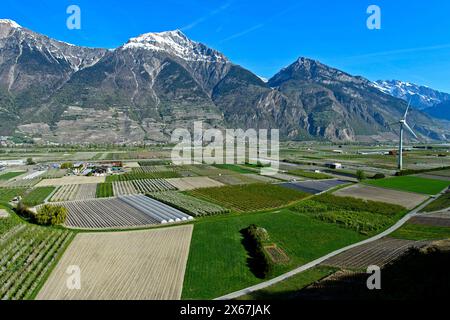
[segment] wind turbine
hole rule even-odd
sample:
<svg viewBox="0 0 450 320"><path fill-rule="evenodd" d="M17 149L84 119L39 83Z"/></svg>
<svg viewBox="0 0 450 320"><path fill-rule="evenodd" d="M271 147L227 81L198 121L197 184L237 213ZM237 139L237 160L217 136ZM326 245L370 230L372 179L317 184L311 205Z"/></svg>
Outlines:
<svg viewBox="0 0 450 320"><path fill-rule="evenodd" d="M400 171L403 170L403 143L404 131L405 127L417 140L418 138L417 136L411 128L406 121L406 117L407 117L410 106L411 100L410 100L404 115L403 118L400 119L398 123L394 123L400 125L399 144L398 168Z"/></svg>

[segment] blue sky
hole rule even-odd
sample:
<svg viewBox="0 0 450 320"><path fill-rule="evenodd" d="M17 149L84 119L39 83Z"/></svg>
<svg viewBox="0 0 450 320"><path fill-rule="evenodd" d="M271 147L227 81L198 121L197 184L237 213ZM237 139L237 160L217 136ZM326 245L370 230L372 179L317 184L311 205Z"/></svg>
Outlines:
<svg viewBox="0 0 450 320"><path fill-rule="evenodd" d="M124 43L131 37L148 32L180 29L191 39L204 43L222 52L234 62L247 68L259 75L268 78L300 56L309 57L356 75L361 75L370 79L397 79L426 85L450 93L450 0L411 1L401 0L343 0L339 1L323 0L261 0L257 1L219 0L128 0L124 1L110 0L2 0L0 4L0 17L13 19L23 26L57 39L83 46L114 48ZM66 29L67 7L73 4L81 7L82 30L70 30ZM381 30L369 30L366 26L367 15L366 10L371 3L381 7Z"/></svg>

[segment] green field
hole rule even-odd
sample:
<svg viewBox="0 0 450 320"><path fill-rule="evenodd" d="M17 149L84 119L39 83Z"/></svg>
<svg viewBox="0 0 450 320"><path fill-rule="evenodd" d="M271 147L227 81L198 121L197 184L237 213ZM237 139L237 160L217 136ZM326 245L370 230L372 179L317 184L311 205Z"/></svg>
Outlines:
<svg viewBox="0 0 450 320"><path fill-rule="evenodd" d="M256 291L238 298L237 300L284 300L295 299L299 291L311 284L324 278L337 271L336 268L320 266L307 270L276 284L261 290Z"/></svg>
<svg viewBox="0 0 450 320"><path fill-rule="evenodd" d="M0 180L4 180L3 181L9 180L25 173L26 172L7 172L9 173L1 174L0 176Z"/></svg>
<svg viewBox="0 0 450 320"><path fill-rule="evenodd" d="M365 235L373 235L385 229L391 225L403 215L407 211L402 207L394 205L371 201L367 202L359 199L350 198L346 197L342 198L328 194L324 194L301 202L294 206L291 210L304 214L321 221L334 224L344 228L350 229Z"/></svg>
<svg viewBox="0 0 450 320"><path fill-rule="evenodd" d="M390 236L401 239L413 240L417 241L424 240L433 240L446 239L450 238L450 227L434 226L415 224L408 223L390 235Z"/></svg>
<svg viewBox="0 0 450 320"><path fill-rule="evenodd" d="M227 208L240 212L248 212L257 211L289 205L291 203L300 200L310 195L298 191L281 187L276 185L266 184L252 184L250 185L240 185L211 188L199 189L188 192L192 195L220 205Z"/></svg>
<svg viewBox="0 0 450 320"><path fill-rule="evenodd" d="M21 188L0 188L0 202L7 202L11 201L14 197L18 196L22 196L26 190L27 189Z"/></svg>
<svg viewBox="0 0 450 320"><path fill-rule="evenodd" d="M389 178L377 180L367 180L363 183L379 187L394 189L404 191L414 192L423 194L432 195L437 194L450 185L450 181L446 181L431 179L424 178L412 176L403 176L399 177Z"/></svg>
<svg viewBox="0 0 450 320"><path fill-rule="evenodd" d="M442 195L439 198L432 202L421 211L425 212L430 212L442 210L446 209L450 207L450 192Z"/></svg>
<svg viewBox="0 0 450 320"><path fill-rule="evenodd" d="M253 170L247 169L241 166L230 164L223 164L219 165L213 165L216 167L220 169L223 169L233 171L242 174L254 174L255 172L255 170Z"/></svg>
<svg viewBox="0 0 450 320"><path fill-rule="evenodd" d="M37 187L24 195L22 201L25 205L30 206L35 206L43 203L48 196L55 190L55 187Z"/></svg>
<svg viewBox="0 0 450 320"><path fill-rule="evenodd" d="M113 197L114 195L112 183L99 183L98 185L97 183L96 197L98 198L102 198Z"/></svg>
<svg viewBox="0 0 450 320"><path fill-rule="evenodd" d="M240 231L253 223L268 230L271 242L275 243L285 251L290 259L289 263L277 266L274 271L275 276L281 274L349 244L363 240L365 237L351 230L341 228L336 225L322 222L311 218L304 214L295 213L283 208L283 210L245 215L221 216L204 218L196 222L194 229L186 272L182 297L184 299L210 299L262 282L249 269L247 265L247 252L241 242L243 239Z"/></svg>

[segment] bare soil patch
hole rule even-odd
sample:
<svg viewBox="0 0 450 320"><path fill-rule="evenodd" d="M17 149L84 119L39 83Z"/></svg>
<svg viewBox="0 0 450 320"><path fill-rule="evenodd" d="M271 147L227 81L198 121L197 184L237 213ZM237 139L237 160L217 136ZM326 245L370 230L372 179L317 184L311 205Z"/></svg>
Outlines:
<svg viewBox="0 0 450 320"><path fill-rule="evenodd" d="M181 298L181 294L188 255L193 225L177 227L142 231L107 233L84 233L78 234L37 296L38 300L176 300ZM68 276L66 272L69 266L79 266L81 273L81 290L68 290L66 283Z"/></svg>
<svg viewBox="0 0 450 320"><path fill-rule="evenodd" d="M357 184L346 188L340 189L333 194L337 196L348 197L352 197L360 199L383 202L402 206L408 209L413 209L421 203L425 201L428 197L425 195L402 191L380 188L361 184Z"/></svg>

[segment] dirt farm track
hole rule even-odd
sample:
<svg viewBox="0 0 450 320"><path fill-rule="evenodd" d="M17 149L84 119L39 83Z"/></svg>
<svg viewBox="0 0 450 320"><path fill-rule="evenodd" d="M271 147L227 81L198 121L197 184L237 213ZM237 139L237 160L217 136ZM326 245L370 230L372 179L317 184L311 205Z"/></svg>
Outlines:
<svg viewBox="0 0 450 320"><path fill-rule="evenodd" d="M37 300L58 300L62 299L79 300L176 300L181 298L181 294L193 227L192 225L151 230L113 233L82 233L78 234L63 256L61 260L37 296ZM81 290L69 290L66 284L70 275L66 273L69 266L79 266L81 273Z"/></svg>

